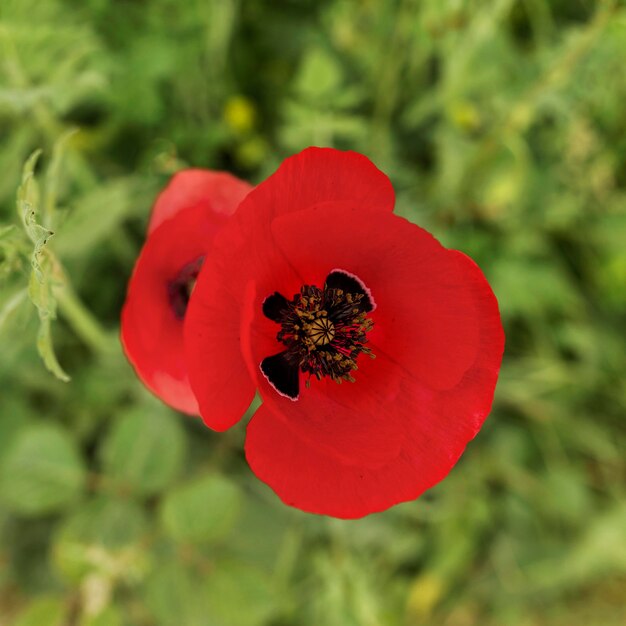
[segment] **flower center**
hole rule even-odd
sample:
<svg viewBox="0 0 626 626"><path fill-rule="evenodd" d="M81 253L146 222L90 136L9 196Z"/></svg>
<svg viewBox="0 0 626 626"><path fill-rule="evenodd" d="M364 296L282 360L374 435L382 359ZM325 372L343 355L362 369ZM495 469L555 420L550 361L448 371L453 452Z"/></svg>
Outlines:
<svg viewBox="0 0 626 626"><path fill-rule="evenodd" d="M276 339L285 346L285 350L262 361L261 370L269 382L279 394L296 401L299 396L299 371L307 375L307 387L313 375L319 380L326 376L338 383L345 381L355 382L351 372L357 369L357 358L362 353L374 357L371 349L366 346L368 332L373 328L373 322L367 315L376 307L368 288L355 276L343 270L333 270L326 279L323 290L313 285L303 285L290 301L277 291L263 301L263 313L281 326Z"/></svg>
<svg viewBox="0 0 626 626"><path fill-rule="evenodd" d="M308 337L312 342L315 348L330 344L335 336L335 328L333 322L326 317L320 317L304 327L304 330Z"/></svg>
<svg viewBox="0 0 626 626"><path fill-rule="evenodd" d="M200 257L189 263L182 268L174 279L167 285L168 297L170 306L176 318L180 320L184 319L190 298L205 257Z"/></svg>

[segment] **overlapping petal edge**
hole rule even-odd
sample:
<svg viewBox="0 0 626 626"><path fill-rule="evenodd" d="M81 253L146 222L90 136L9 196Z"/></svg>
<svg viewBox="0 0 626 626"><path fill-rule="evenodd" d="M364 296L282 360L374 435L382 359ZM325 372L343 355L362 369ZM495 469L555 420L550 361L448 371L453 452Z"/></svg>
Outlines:
<svg viewBox="0 0 626 626"><path fill-rule="evenodd" d="M206 424L216 430L226 430L241 418L258 388L263 401L247 428L246 455L251 468L285 503L311 512L354 519L416 497L447 475L490 411L505 342L496 300L480 269L466 255L444 248L424 230L393 214L394 193L387 177L361 154L312 147L285 161L275 173L246 197L232 220L216 236L212 253L200 273L185 323L185 352L190 381ZM303 389L297 403L278 394L258 369L262 359L279 351L275 324L262 315L263 299L277 291L290 298L303 284L320 285L334 268L356 275L371 291L378 305L371 315L374 325L368 339L377 359L360 358L354 384L312 379L310 389Z"/></svg>
<svg viewBox="0 0 626 626"><path fill-rule="evenodd" d="M202 261L210 253L215 235L229 220L239 204L251 188L249 184L227 173L200 169L187 169L175 174L155 202L148 227L148 237L137 261L130 280L121 318L121 340L126 354L140 379L159 398L177 410L193 415L199 414L198 404L189 384L183 349L183 326L184 310L177 311L172 302L171 289L186 267L191 279L197 272Z"/></svg>

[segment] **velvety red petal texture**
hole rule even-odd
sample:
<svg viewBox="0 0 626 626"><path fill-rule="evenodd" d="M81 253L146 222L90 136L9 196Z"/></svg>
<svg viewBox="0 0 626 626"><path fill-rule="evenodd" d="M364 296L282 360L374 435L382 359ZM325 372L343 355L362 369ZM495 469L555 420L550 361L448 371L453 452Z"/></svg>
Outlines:
<svg viewBox="0 0 626 626"><path fill-rule="evenodd" d="M366 210L393 211L395 200L393 188L387 176L383 173L366 157L358 153L327 148L310 147L284 161L275 173L258 186L242 210L241 219L269 225L274 217L302 210L323 202L352 202Z"/></svg>
<svg viewBox="0 0 626 626"><path fill-rule="evenodd" d="M381 466L371 467L349 463L339 456L312 445L298 430L293 420L287 420L275 408L277 404L264 404L258 409L247 428L246 457L255 474L272 488L285 503L307 511L343 518L357 518L415 498L446 476L463 452L467 443L475 436L490 410L503 350L504 338L496 300L483 275L473 261L455 251L448 251L458 261L466 284L471 292L476 315L481 318L478 345L474 361L454 388L439 393L420 383L407 372L400 373L398 381L400 387L394 401L397 411L409 406L413 416L406 420L400 452Z"/></svg>
<svg viewBox="0 0 626 626"><path fill-rule="evenodd" d="M447 389L457 384L474 359L478 344L480 320L474 310L473 298L456 255L452 254L424 230L402 218L388 213L369 211L344 203L325 203L294 215L286 215L276 219L271 226L275 244L304 282L317 284L334 268L344 269L356 275L369 287L378 306L371 316L374 321L374 329L369 336L370 342L425 384L436 389Z"/></svg>
<svg viewBox="0 0 626 626"><path fill-rule="evenodd" d="M356 200L361 208L389 213L393 209L394 193L388 178L363 155L324 148L309 148L285 160L274 174L247 195L232 220L216 239L212 254L200 273L188 311L185 327L186 354L191 385L198 400L201 414L206 424L217 431L227 429L241 419L254 394L255 387L242 355L240 334L244 295L249 282L254 282L258 297L264 298L268 289L298 290L301 283L272 241L271 225L275 217L285 214L296 213L326 201ZM209 358L209 354L221 354L219 362Z"/></svg>
<svg viewBox="0 0 626 626"><path fill-rule="evenodd" d="M249 193L228 225L216 237L213 252L201 271L187 314L185 329L185 352L190 381L206 424L220 431L238 422L257 388L264 402L248 426L246 454L252 470L288 504L308 511L345 518L359 517L416 497L448 474L489 413L505 342L495 298L479 268L463 254L445 249L426 231L391 213L393 194L388 180L363 156L315 147L287 160L276 173ZM374 324L367 341L377 358L360 354L354 383L311 379L309 389L301 373L298 400L279 395L260 370L261 361L286 349L276 336L281 326L263 315L263 301L277 291L290 301L303 284L323 287L327 275L338 268L356 276L370 290L377 307L368 315Z"/></svg>
<svg viewBox="0 0 626 626"><path fill-rule="evenodd" d="M401 373L396 365L382 353L373 359L364 354L359 358L358 371L353 373L359 384L346 382L339 384L327 378L320 380L312 379L310 388L306 389L301 375L300 398L296 401L280 396L267 381L260 370L259 365L263 358L281 351L283 347L275 340L279 326L260 314L261 300L257 298L247 314L251 322L242 335L244 356L264 402L274 409L277 417L290 424L290 428L312 447L342 460L345 464L376 468L398 454L404 435L404 422L411 417L411 406L400 406L397 401ZM324 274L316 284L324 283Z"/></svg>
<svg viewBox="0 0 626 626"><path fill-rule="evenodd" d="M233 214L242 200L252 188L250 184L228 173L194 168L181 171L175 174L155 202L148 227L148 234L152 233L156 228L166 220L176 215L179 211L197 206L201 206L218 215L229 216Z"/></svg>
<svg viewBox="0 0 626 626"><path fill-rule="evenodd" d="M152 233L142 250L129 283L126 301L122 312L121 337L125 351L138 375L147 387L168 404L181 411L192 414L198 413L197 403L188 382L183 350L183 321L177 318L172 308L168 292L168 285L174 281L183 267L206 254L208 240L212 240L219 227L213 220L207 218L208 212L200 206L180 212L176 218L164 223Z"/></svg>
<svg viewBox="0 0 626 626"><path fill-rule="evenodd" d="M198 404L189 385L183 347L183 318L175 314L168 289L185 267L210 253L215 235L228 221L242 199L251 188L249 184L225 173L194 169L182 171L175 175L155 203L149 227L149 236L140 254L129 283L126 301L122 312L121 337L125 351L137 374L150 390L172 407L189 414L198 414Z"/></svg>

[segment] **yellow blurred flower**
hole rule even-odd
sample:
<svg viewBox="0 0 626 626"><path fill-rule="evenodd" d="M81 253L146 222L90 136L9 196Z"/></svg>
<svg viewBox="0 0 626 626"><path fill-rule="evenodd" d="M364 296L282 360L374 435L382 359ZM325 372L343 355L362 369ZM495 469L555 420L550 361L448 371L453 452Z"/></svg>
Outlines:
<svg viewBox="0 0 626 626"><path fill-rule="evenodd" d="M236 95L229 98L224 107L223 118L227 125L237 132L242 133L249 132L254 127L256 119L256 110L253 103L245 97L240 95Z"/></svg>
<svg viewBox="0 0 626 626"><path fill-rule="evenodd" d="M417 578L411 586L407 602L407 610L410 616L417 619L426 618L430 616L444 594L445 588L445 583L439 576L427 573Z"/></svg>
<svg viewBox="0 0 626 626"><path fill-rule="evenodd" d="M479 110L471 103L467 101L457 101L451 105L448 112L453 124L465 131L470 132L475 130L481 125L481 118Z"/></svg>

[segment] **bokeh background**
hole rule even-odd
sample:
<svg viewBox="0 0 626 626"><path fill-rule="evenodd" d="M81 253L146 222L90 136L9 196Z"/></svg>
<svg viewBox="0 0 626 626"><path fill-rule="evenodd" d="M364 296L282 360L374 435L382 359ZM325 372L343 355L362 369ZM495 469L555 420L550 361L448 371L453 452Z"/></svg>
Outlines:
<svg viewBox="0 0 626 626"><path fill-rule="evenodd" d="M621 2L578 0L0 0L0 626L616 626L626 624L626 385L626 9ZM284 157L313 143L363 151L389 174L397 191L399 212L478 261L497 293L507 333L507 347L493 413L449 477L417 501L352 523L309 515L287 508L249 472L242 454L245 423L220 436L163 406L139 385L118 343L119 313L153 200L173 172L188 165L225 169L256 183L270 174ZM31 160L15 211L23 164L38 147L44 150L36 166Z"/></svg>

